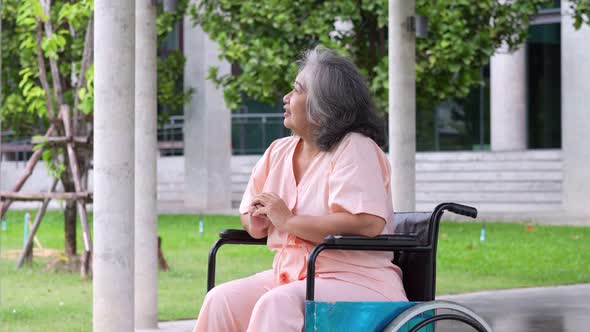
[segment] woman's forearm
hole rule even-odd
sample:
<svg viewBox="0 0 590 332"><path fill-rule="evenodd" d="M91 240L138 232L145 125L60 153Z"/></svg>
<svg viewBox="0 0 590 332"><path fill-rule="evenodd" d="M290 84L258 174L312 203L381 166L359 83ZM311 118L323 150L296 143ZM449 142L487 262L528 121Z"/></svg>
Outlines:
<svg viewBox="0 0 590 332"><path fill-rule="evenodd" d="M325 237L329 235L359 235L373 237L381 234L385 225L385 221L383 218L369 214L353 214L343 212L339 213L335 213L324 216L293 216L286 221L281 228L286 231L298 237L317 243L322 242Z"/></svg>
<svg viewBox="0 0 590 332"><path fill-rule="evenodd" d="M270 222L266 218L262 217L256 217L249 215L251 214L244 214L240 215L240 220L243 227L253 238L259 239L268 236L268 227Z"/></svg>

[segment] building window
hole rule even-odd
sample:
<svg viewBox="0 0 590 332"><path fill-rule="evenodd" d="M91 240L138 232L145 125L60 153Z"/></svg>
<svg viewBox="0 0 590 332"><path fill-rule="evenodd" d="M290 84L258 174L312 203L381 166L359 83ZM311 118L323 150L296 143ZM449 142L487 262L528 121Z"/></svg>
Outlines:
<svg viewBox="0 0 590 332"><path fill-rule="evenodd" d="M561 0L554 0L549 3L545 4L540 7L540 9L553 9L560 8L561 6Z"/></svg>
<svg viewBox="0 0 590 332"><path fill-rule="evenodd" d="M561 148L561 64L560 23L548 24L530 26L527 42L528 98L528 143L530 149L555 148Z"/></svg>
<svg viewBox="0 0 590 332"><path fill-rule="evenodd" d="M274 140L290 135L290 130L284 127L283 122L282 100L277 101L274 105L257 101L246 97L242 106L232 113L232 155L243 155L262 154L266 149Z"/></svg>
<svg viewBox="0 0 590 332"><path fill-rule="evenodd" d="M173 110L163 105L157 104L158 122L158 133L157 133L160 155L163 156L179 156L184 154L183 145L183 134L184 118L183 109ZM182 22L178 22L170 32L165 37L160 43L158 51L158 57L163 60L174 52L178 51L182 52L183 38L183 27ZM183 80L181 76L176 83L175 89L180 94L183 90Z"/></svg>
<svg viewBox="0 0 590 332"><path fill-rule="evenodd" d="M460 99L452 98L431 108L418 107L416 114L416 142L418 151L446 151L469 150L489 150L490 138L490 94L489 85L490 79L489 66L486 66L479 71L484 85L473 87L468 96Z"/></svg>

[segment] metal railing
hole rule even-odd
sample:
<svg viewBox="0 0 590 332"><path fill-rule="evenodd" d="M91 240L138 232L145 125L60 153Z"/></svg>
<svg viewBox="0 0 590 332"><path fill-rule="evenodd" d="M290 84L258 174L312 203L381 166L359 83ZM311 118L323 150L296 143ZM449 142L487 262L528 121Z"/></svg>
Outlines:
<svg viewBox="0 0 590 332"><path fill-rule="evenodd" d="M283 113L249 113L247 114L232 114L232 154L236 155L257 154L262 154L270 144L275 140L282 137L288 136L290 133L289 129L285 128L283 124Z"/></svg>
<svg viewBox="0 0 590 332"><path fill-rule="evenodd" d="M243 113L241 114L232 114L232 153L235 155L258 154L262 154L269 145L276 139L290 135L290 131L283 126L283 113ZM157 134L159 148L161 156L174 156L183 155L184 148L183 139L184 116L178 115L170 117L168 122L158 129ZM2 133L2 143L0 153L5 160L24 161L28 160L32 152L31 138L17 138L13 132L8 131Z"/></svg>
<svg viewBox="0 0 590 332"><path fill-rule="evenodd" d="M30 137L17 137L14 131L5 131L0 133L0 159L7 161L27 161L32 154L32 146Z"/></svg>
<svg viewBox="0 0 590 332"><path fill-rule="evenodd" d="M184 116L182 115L169 116L169 121L160 128L158 129L157 133L158 145L161 156L179 156L184 155L183 133L184 121Z"/></svg>
<svg viewBox="0 0 590 332"><path fill-rule="evenodd" d="M232 114L232 154L236 155L257 154L262 154L268 146L273 141L278 138L284 137L290 134L289 130L283 126L283 113L241 113L239 114ZM184 116L172 116L168 122L158 130L158 138L161 156L183 155L183 140Z"/></svg>

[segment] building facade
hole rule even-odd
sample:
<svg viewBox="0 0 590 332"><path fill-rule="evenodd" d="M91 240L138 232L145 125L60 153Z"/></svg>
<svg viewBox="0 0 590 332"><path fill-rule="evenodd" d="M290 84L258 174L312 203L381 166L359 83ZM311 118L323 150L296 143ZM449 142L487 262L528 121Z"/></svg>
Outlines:
<svg viewBox="0 0 590 332"><path fill-rule="evenodd" d="M590 152L583 147L582 132L589 130L590 113L585 105L583 96L588 95L590 88L584 81L590 71L589 50L590 33L587 25L575 31L568 1L555 1L553 5L539 11L528 29L528 38L520 48L511 52L500 48L490 60L490 64L480 71L485 84L472 90L468 97L460 100L449 100L430 109L417 109L416 205L417 209L428 209L438 202L452 200L478 206L483 214L493 218L553 220L568 219L574 222L586 222L590 219L589 200L590 177L583 174L590 164ZM273 121L273 106L263 106L250 102L239 113L232 116L233 154L232 201L235 206L245 185L249 171L256 157L241 157L237 155L261 154L271 140L287 133L279 131L282 121ZM281 107L274 107L277 113L281 113ZM256 116L260 121L252 121Z"/></svg>

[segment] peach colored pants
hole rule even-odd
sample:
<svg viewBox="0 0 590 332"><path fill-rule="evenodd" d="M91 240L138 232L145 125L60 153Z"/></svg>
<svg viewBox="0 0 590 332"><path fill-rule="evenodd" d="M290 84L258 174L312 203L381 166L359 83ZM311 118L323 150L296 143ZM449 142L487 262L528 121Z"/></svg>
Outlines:
<svg viewBox="0 0 590 332"><path fill-rule="evenodd" d="M271 269L249 277L233 281L217 286L207 294L200 312L194 332L223 332L244 331L255 332L294 331L301 332L304 327L304 308L306 284L305 280L293 282L273 288L273 273ZM322 279L316 278L315 299L319 301L391 301L383 295L366 287L334 279Z"/></svg>

